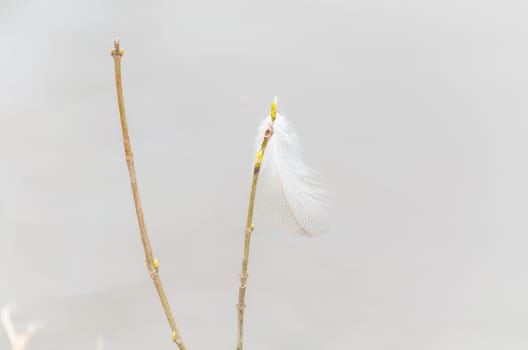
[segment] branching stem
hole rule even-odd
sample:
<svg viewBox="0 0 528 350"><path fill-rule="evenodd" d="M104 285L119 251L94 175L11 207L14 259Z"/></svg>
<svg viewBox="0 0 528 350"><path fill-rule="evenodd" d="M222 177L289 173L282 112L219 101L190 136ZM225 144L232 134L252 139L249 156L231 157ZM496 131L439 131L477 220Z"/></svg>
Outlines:
<svg viewBox="0 0 528 350"><path fill-rule="evenodd" d="M6 306L1 310L0 315L0 319L6 332L11 345L12 350L25 350L28 348L28 344L33 334L42 326L38 323L33 323L29 324L25 332L17 332L11 318L11 312L14 308L14 303Z"/></svg>

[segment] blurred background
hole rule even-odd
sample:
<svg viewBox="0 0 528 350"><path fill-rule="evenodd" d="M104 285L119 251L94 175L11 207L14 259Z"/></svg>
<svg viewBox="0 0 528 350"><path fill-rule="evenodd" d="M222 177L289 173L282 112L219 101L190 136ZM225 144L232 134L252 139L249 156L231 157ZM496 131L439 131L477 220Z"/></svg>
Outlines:
<svg viewBox="0 0 528 350"><path fill-rule="evenodd" d="M190 349L234 349L236 341L236 301L256 129L274 97L303 140L306 162L320 172L330 188L332 228L327 234L309 239L279 231L262 218L256 217L249 271L245 342L247 350L516 349L528 349L528 215L528 102L528 3L524 1L421 1L417 0L291 1L158 1L149 3L134 1L0 0L0 305L17 301L14 322L20 328L37 319L46 326L33 337L30 349L95 349L99 335L108 349L175 348L144 262L123 152L110 51L115 36L121 37L125 99L141 194L154 250L182 336ZM10 348L4 332L0 330L0 349Z"/></svg>

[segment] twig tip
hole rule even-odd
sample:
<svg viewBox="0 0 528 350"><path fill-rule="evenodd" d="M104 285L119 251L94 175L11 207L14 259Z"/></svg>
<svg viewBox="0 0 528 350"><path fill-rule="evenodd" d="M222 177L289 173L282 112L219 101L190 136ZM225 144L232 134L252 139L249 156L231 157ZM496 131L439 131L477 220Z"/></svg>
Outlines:
<svg viewBox="0 0 528 350"><path fill-rule="evenodd" d="M114 40L114 48L112 48L110 52L112 56L118 56L120 57L124 55L124 50L120 49L120 46L119 37L116 37Z"/></svg>
<svg viewBox="0 0 528 350"><path fill-rule="evenodd" d="M274 121L276 118L277 111L277 107L278 101L277 96L275 96L271 105L271 119Z"/></svg>

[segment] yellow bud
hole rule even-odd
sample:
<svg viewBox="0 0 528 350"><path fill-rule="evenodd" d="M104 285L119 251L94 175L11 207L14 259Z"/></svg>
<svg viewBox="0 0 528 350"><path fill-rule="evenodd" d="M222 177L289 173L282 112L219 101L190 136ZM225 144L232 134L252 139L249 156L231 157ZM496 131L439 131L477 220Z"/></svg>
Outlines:
<svg viewBox="0 0 528 350"><path fill-rule="evenodd" d="M124 55L124 50L122 49L119 50L119 55L122 56Z"/></svg>
<svg viewBox="0 0 528 350"><path fill-rule="evenodd" d="M175 341L176 341L177 337L176 331L173 331L172 334L172 340Z"/></svg>
<svg viewBox="0 0 528 350"><path fill-rule="evenodd" d="M113 47L110 51L110 53L113 57L115 53L115 49Z"/></svg>
<svg viewBox="0 0 528 350"><path fill-rule="evenodd" d="M260 167L261 164L263 159L263 150L261 149L257 152L255 166L258 167Z"/></svg>
<svg viewBox="0 0 528 350"><path fill-rule="evenodd" d="M277 98L275 97L271 105L271 119L274 121L276 119L277 109Z"/></svg>
<svg viewBox="0 0 528 350"><path fill-rule="evenodd" d="M155 257L153 261L153 266L156 271L158 270L158 268L159 264L157 259Z"/></svg>

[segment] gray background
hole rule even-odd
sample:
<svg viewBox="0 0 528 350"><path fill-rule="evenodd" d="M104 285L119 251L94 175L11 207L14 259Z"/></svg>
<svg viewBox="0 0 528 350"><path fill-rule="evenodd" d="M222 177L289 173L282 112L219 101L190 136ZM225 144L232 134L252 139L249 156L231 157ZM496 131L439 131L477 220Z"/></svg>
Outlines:
<svg viewBox="0 0 528 350"><path fill-rule="evenodd" d="M312 240L283 233L257 217L250 264L246 344L248 350L272 349L528 349L528 237L528 167L526 153L528 145L528 3L524 1L181 1L138 2L130 1L0 0L0 304L18 301L14 322L20 327L35 319L47 325L33 339L32 349L95 349L98 334L105 339L105 349L174 349L159 303L145 269L124 160L114 87L112 60L109 53L114 36L120 35L124 50L124 83L131 135L147 223L176 318L189 349L234 349L236 337L236 301L255 132L274 95L304 141L307 162L321 172L331 191L332 231ZM6 336L0 331L0 349L8 349Z"/></svg>

